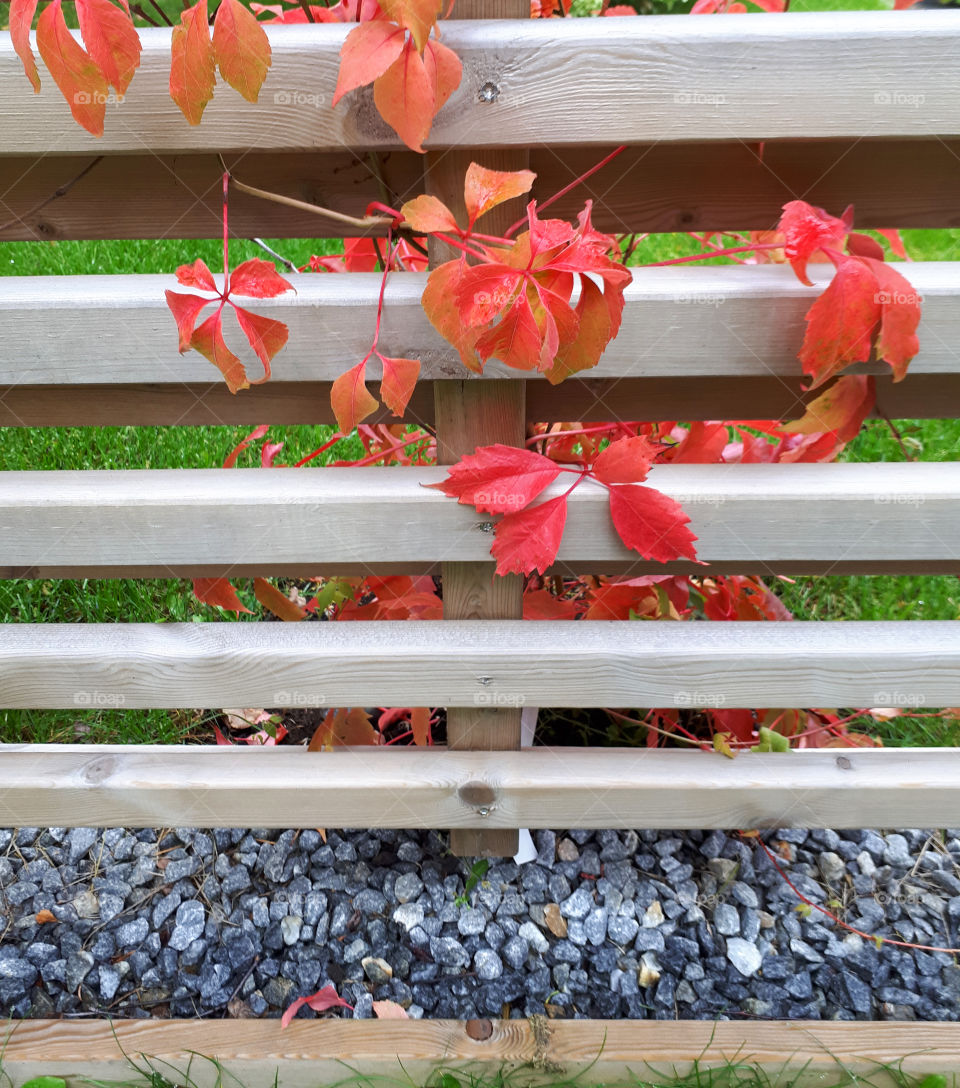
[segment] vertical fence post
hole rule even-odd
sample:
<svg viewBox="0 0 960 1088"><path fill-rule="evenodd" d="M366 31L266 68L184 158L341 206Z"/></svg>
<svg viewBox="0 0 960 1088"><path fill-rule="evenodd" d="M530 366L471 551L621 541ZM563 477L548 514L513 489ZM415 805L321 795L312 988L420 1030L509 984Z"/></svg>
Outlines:
<svg viewBox="0 0 960 1088"><path fill-rule="evenodd" d="M521 446L525 438L525 402L523 380L448 380L435 382L435 410L438 464L452 464L481 445L498 443ZM522 617L522 582L519 576L496 577L493 563L448 562L442 565L444 619L513 619ZM520 747L520 706L480 706L447 709L447 744L452 749L489 750L512 750ZM457 150L427 153L426 190L440 198L464 221L463 180L471 160L496 170L522 170L530 164L527 150L484 150L475 153ZM451 850L459 856L506 856L517 851L518 833L514 830L484 830L481 826L451 831ZM529 0L458 0L453 13L456 18L529 18ZM491 235L503 231L523 213L522 201L510 201L485 215L482 229ZM430 243L431 266L457 255L441 243Z"/></svg>

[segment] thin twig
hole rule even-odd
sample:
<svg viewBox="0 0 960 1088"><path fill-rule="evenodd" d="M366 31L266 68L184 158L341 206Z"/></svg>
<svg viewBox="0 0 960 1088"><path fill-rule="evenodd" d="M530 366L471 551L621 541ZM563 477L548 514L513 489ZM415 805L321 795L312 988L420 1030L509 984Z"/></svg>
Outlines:
<svg viewBox="0 0 960 1088"><path fill-rule="evenodd" d="M308 22L313 24L315 21L309 6L309 0L299 0L299 4L305 15Z"/></svg>
<svg viewBox="0 0 960 1088"><path fill-rule="evenodd" d="M269 254L276 260L286 266L292 273L299 273L300 269L294 262L278 253L274 250L260 238L252 238L253 242Z"/></svg>
<svg viewBox="0 0 960 1088"><path fill-rule="evenodd" d="M875 405L875 410L877 414L886 424L899 445L905 459L909 461L916 462L917 458L909 453L904 442L900 431L881 407Z"/></svg>
<svg viewBox="0 0 960 1088"><path fill-rule="evenodd" d="M56 189L52 194L31 208L21 216L17 216L0 226L0 234L19 223L24 223L25 219L35 214L55 200L64 196L81 180L89 173L103 160L104 156L98 156L70 180Z"/></svg>
<svg viewBox="0 0 960 1088"><path fill-rule="evenodd" d="M157 2L157 0L150 0L151 5L158 13L165 24L172 27L174 25L171 19L163 9Z"/></svg>
<svg viewBox="0 0 960 1088"><path fill-rule="evenodd" d="M141 18L153 27L159 27L163 25L158 22L151 16L138 4L131 4L130 7L131 12Z"/></svg>
<svg viewBox="0 0 960 1088"><path fill-rule="evenodd" d="M290 197L257 188L242 182L231 173L231 183L239 190L249 195L287 206L312 214L320 215L335 221L365 230L381 227L388 228L394 220L383 216L366 216L362 218L352 216ZM224 170L228 170L221 155L220 160Z"/></svg>

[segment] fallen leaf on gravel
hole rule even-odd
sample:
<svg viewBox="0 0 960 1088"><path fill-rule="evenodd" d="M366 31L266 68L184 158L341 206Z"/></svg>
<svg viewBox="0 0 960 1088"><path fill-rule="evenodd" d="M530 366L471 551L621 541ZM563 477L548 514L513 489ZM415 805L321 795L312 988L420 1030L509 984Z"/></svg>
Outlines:
<svg viewBox="0 0 960 1088"><path fill-rule="evenodd" d="M545 906L544 911L545 920L548 927L553 935L559 938L565 938L567 935L567 924L561 913L558 904L554 903L550 903Z"/></svg>

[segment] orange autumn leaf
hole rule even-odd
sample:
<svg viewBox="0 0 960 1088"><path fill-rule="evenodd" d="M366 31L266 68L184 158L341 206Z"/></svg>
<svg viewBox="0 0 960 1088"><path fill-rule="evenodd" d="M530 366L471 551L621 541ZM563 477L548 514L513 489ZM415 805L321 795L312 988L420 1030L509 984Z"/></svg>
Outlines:
<svg viewBox="0 0 960 1088"><path fill-rule="evenodd" d="M50 73L70 107L72 115L79 124L95 136L102 136L103 132L108 85L95 62L76 40L67 27L63 14L61 0L54 1L41 12L37 28L37 48Z"/></svg>
<svg viewBox="0 0 960 1088"><path fill-rule="evenodd" d="M277 587L265 579L258 576L254 581L254 592L257 600L265 607L286 622L297 622L304 619L307 613L305 609L296 604L282 593Z"/></svg>
<svg viewBox="0 0 960 1088"><path fill-rule="evenodd" d="M265 31L254 15L237 0L221 0L216 14L213 36L213 48L222 78L250 102L256 102L261 88L271 64L271 47Z"/></svg>
<svg viewBox="0 0 960 1088"><path fill-rule="evenodd" d="M199 124L206 106L213 96L215 84L215 53L208 26L207 0L199 0L196 4L181 13L181 22L173 28L171 36L171 66L169 82L170 95L191 125Z"/></svg>

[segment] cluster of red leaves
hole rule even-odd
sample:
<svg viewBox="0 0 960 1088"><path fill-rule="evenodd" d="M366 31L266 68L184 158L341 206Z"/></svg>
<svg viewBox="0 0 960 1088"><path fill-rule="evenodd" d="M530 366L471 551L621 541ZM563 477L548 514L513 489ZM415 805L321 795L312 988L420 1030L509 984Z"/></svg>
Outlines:
<svg viewBox="0 0 960 1088"><path fill-rule="evenodd" d="M357 88L372 83L375 106L409 148L423 152L422 144L430 132L434 118L461 81L462 65L455 53L431 36L440 14L442 0L369 0L362 7L359 24L348 35L341 50L341 63L333 103L334 107L344 95Z"/></svg>
<svg viewBox="0 0 960 1088"><path fill-rule="evenodd" d="M37 49L65 99L76 121L95 136L102 136L110 86L114 87L118 101L122 99L140 62L141 46L128 0L74 0L83 43L81 47L67 27L60 0L54 0L40 14L37 25ZM207 0L200 0L182 12L180 24L172 29L169 92L191 125L199 124L207 102L213 97L218 67L222 78L249 101L255 102L272 60L268 38L254 15L238 0L220 0L211 37ZM37 94L40 90L40 80L28 35L39 0L11 0L9 17L12 43Z"/></svg>
<svg viewBox="0 0 960 1088"><path fill-rule="evenodd" d="M84 46L80 45L67 27L60 0L54 0L41 12L37 25L37 47L43 61L68 104L75 120L94 135L102 135L110 85L114 88L119 99L123 97L140 62L141 46L127 0L120 0L120 7L109 0L75 0L76 13ZM39 0L10 0L9 25L12 44L36 93L40 92L41 82L30 42L30 30Z"/></svg>
<svg viewBox="0 0 960 1088"><path fill-rule="evenodd" d="M535 451L499 445L481 447L452 467L446 480L432 486L482 512L504 515L496 525L491 552L497 562L497 574L543 572L556 560L566 519L568 495L588 477L608 489L611 520L622 542L644 558L665 562L682 557L695 560L694 537L687 527L690 520L676 501L651 487L640 487L660 449L645 436L639 435L613 443L600 453L589 468L570 469ZM566 491L533 505L533 501L565 471L577 477Z"/></svg>
<svg viewBox="0 0 960 1088"><path fill-rule="evenodd" d="M272 360L288 339L288 328L282 322L256 314L236 304L231 296L236 295L255 298L273 298L293 289L292 285L277 273L272 262L256 259L245 261L224 277L223 289L219 290L207 265L200 258L191 265L180 266L175 273L181 285L211 293L213 297L166 290L166 301L175 318L179 332L179 349L182 354L192 348L204 356L221 371L232 393L269 380ZM233 309L239 325L249 344L263 365L265 375L251 383L242 360L227 347L223 336L222 311L228 305ZM216 310L197 327L196 323L201 310L212 302L217 304Z"/></svg>
<svg viewBox="0 0 960 1088"><path fill-rule="evenodd" d="M540 220L533 201L526 212L529 229L513 239L494 239L491 246L473 231L477 219L500 203L528 192L536 175L528 171L496 172L471 164L465 179L466 228L461 228L452 212L437 198L425 195L406 203L401 210L406 223L419 233L439 235L464 250L462 257L442 264L431 273L422 298L423 307L434 327L457 349L466 368L479 373L491 357L517 369L542 371L552 383L596 365L603 350L619 330L624 302L623 292L632 274L610 255L616 240L592 229L589 200L575 227L562 220ZM576 287L580 295L574 307L570 301ZM478 263L468 265L467 256L475 257Z"/></svg>
<svg viewBox="0 0 960 1088"><path fill-rule="evenodd" d="M921 314L921 299L909 282L897 271L884 262L884 250L873 238L852 231L852 208L839 219L800 200L786 203L778 228L783 238L783 251L800 280L808 285L807 263L820 253L834 264L836 271L829 285L808 312L805 338L799 356L805 374L811 377L814 389L848 366L868 361L873 353L892 367L895 382L904 378L908 364L920 348L916 334ZM837 250L845 241L847 253Z"/></svg>

